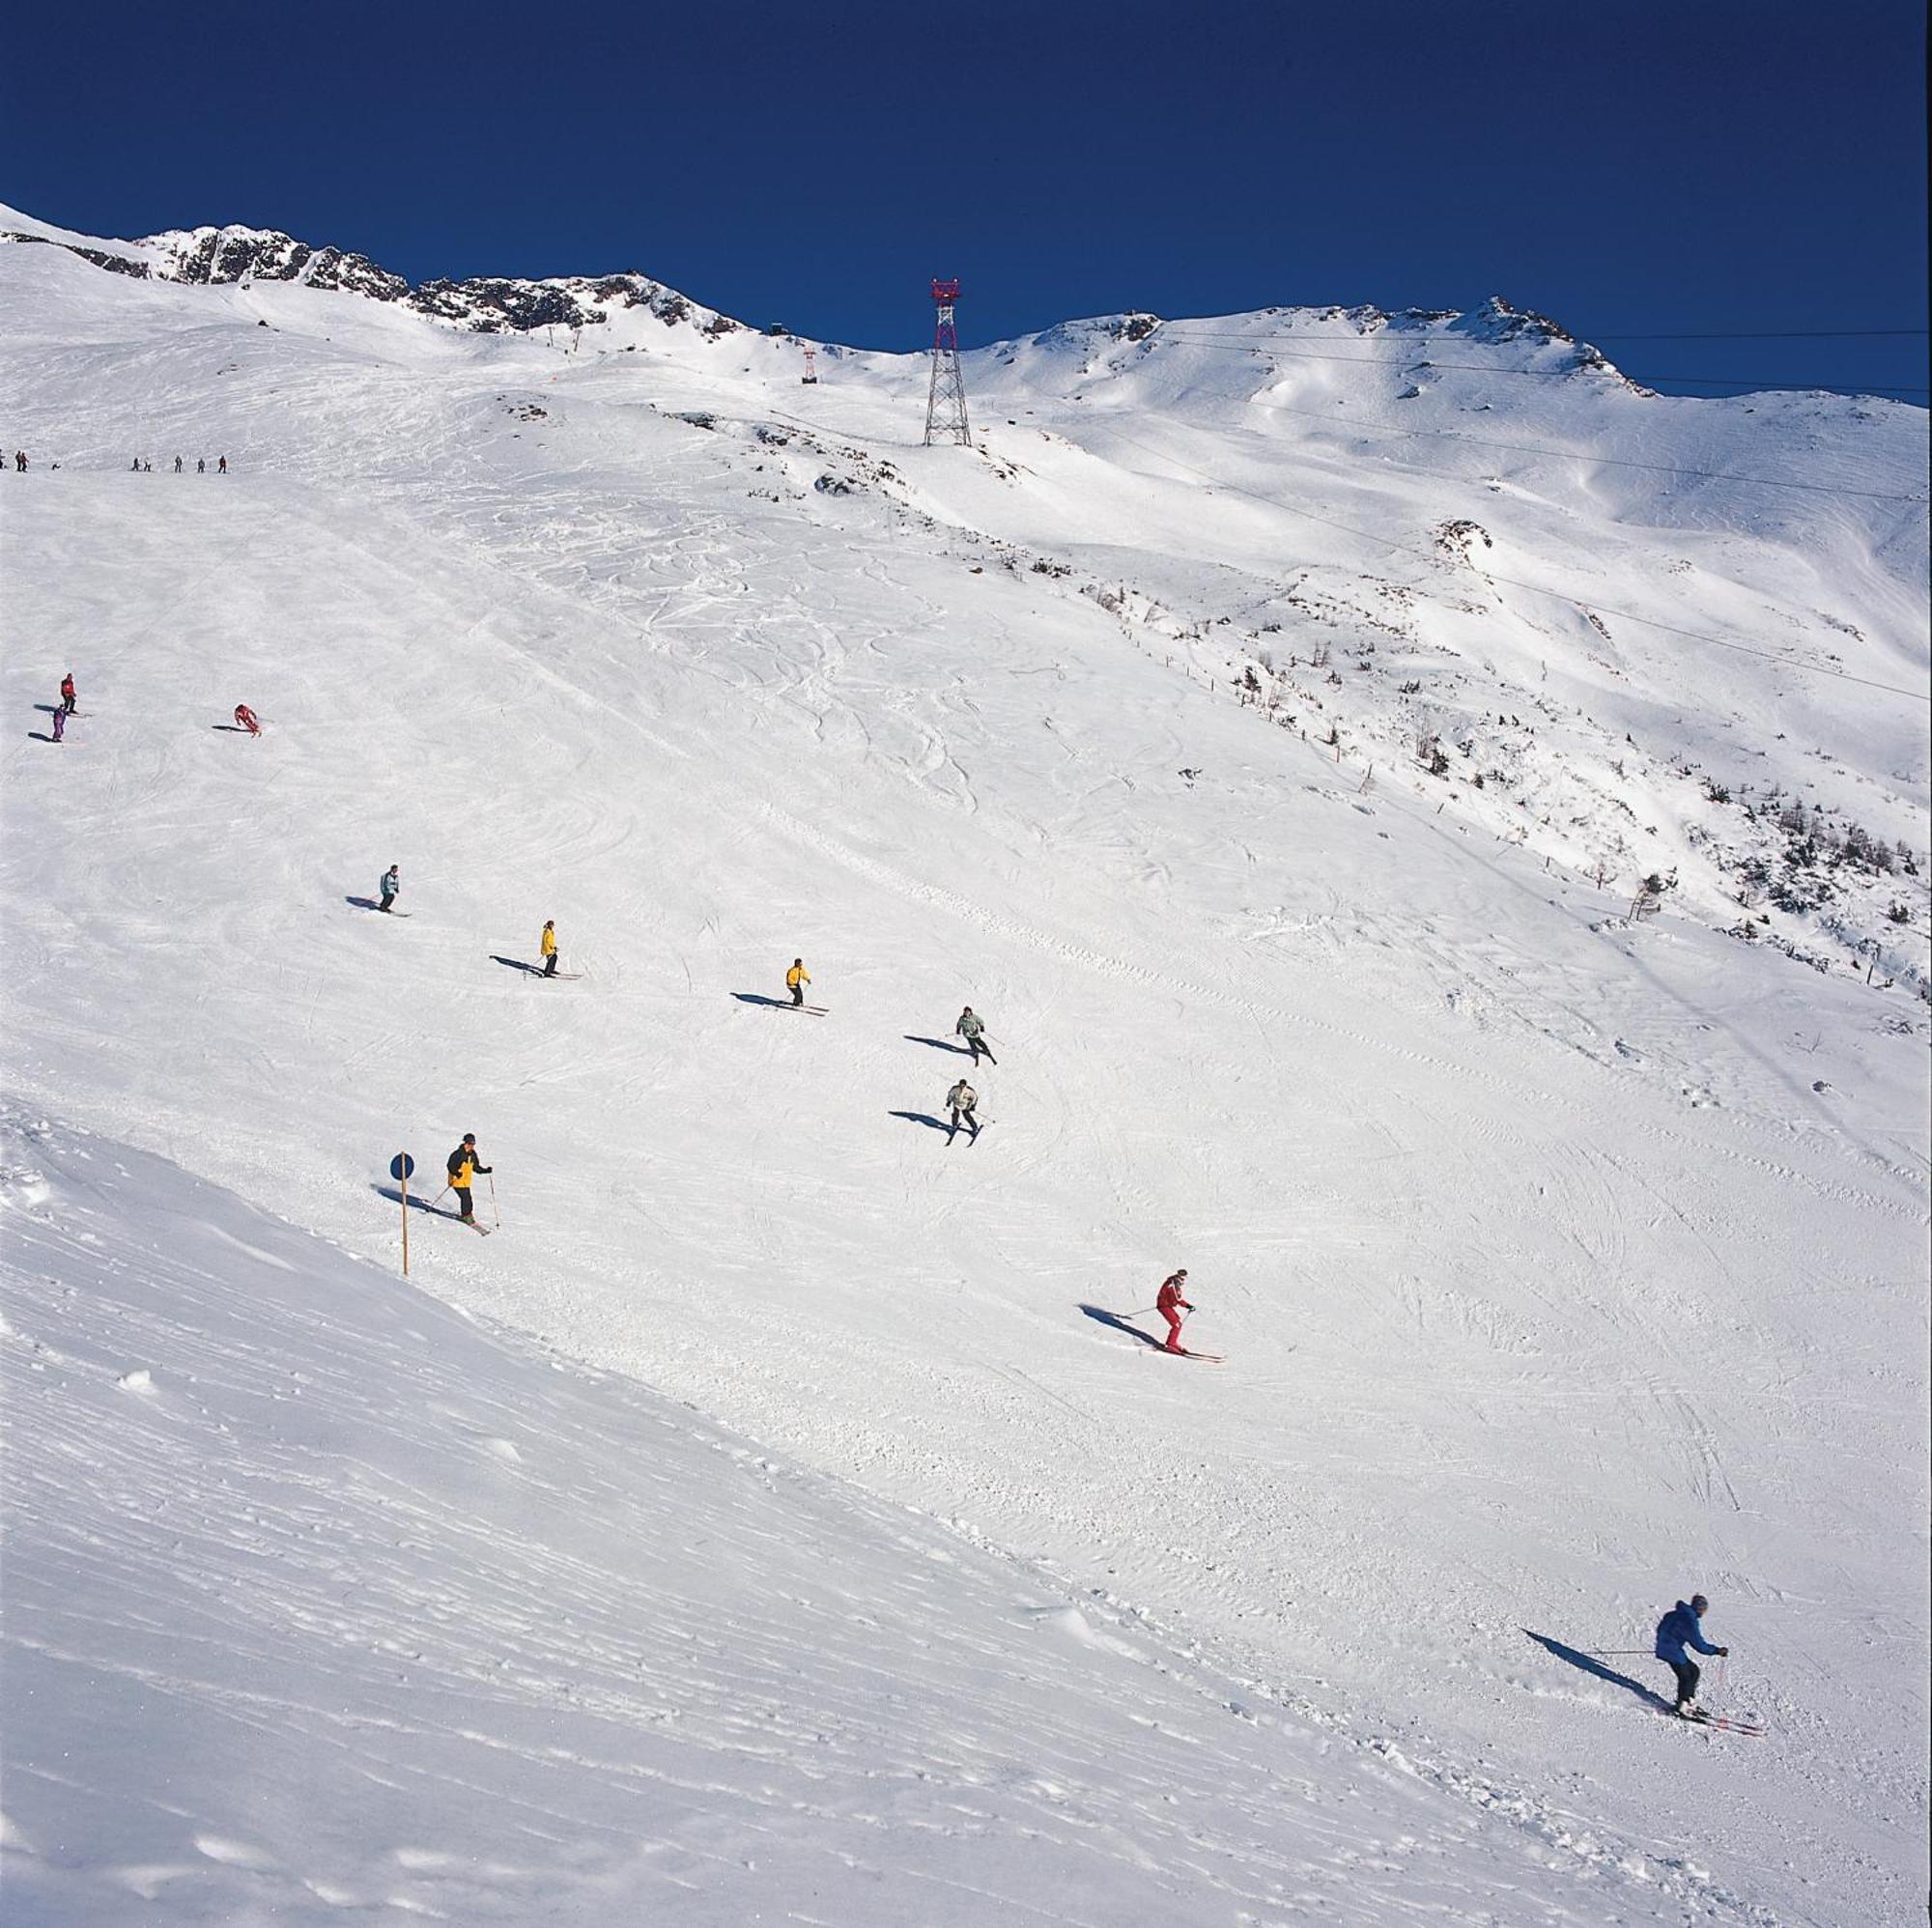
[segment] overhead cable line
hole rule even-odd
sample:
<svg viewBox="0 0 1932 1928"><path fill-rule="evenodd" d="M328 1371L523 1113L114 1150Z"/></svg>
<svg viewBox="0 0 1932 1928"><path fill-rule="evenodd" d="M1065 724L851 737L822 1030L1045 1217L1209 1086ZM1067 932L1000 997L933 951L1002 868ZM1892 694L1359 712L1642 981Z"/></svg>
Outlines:
<svg viewBox="0 0 1932 1928"><path fill-rule="evenodd" d="M1378 422L1356 424L1329 414L1272 402L1259 404L1274 412L1290 413L1348 432L1361 427L1396 437L1451 439L1492 449L1704 479L1719 480L1759 487L1921 504L1929 499L1926 496L1844 488L1827 484L1755 477L1604 456L1582 451L1506 443L1451 430L1402 427Z"/></svg>
<svg viewBox="0 0 1932 1928"><path fill-rule="evenodd" d="M1826 676L1902 696L1921 704L1927 700L1925 692L1909 690L1845 671L1793 660L1727 638L1697 632L1581 598L1569 592L1481 570L1487 581L1564 602L1587 614L1597 612L1703 643L1749 655L1793 671ZM1408 543L1356 528L1282 502L1188 464L1169 452L1150 447L1106 423L1102 432L1157 459L1188 471L1218 489L1250 497L1282 513L1317 523L1383 549L1411 555L1434 564L1438 557Z"/></svg>
<svg viewBox="0 0 1932 1928"><path fill-rule="evenodd" d="M1929 333L1925 327L1751 331L1634 332L1594 331L1590 339L1614 340L1742 340L1781 339L1836 339L1896 337L1923 337Z"/></svg>
<svg viewBox="0 0 1932 1928"><path fill-rule="evenodd" d="M1672 376L1637 375L1622 369L1611 370L1626 380L1640 385L1701 383L1705 385L1762 391L1786 390L1863 394L1932 394L1932 385L1895 383L1833 384L1816 382L1793 382L1697 375ZM1300 354L1293 350L1269 349L1274 359L1307 359L1412 370L1422 367L1520 378L1561 379L1592 371L1588 368L1540 369L1507 368L1435 360L1418 356L1350 356ZM1209 347L1240 346L1259 351L1266 344L1260 338L1237 335L1221 336L1163 333L1158 340Z"/></svg>
<svg viewBox="0 0 1932 1928"><path fill-rule="evenodd" d="M1890 337L1926 337L1927 328L1679 332L1621 333L1600 330L1570 338L1583 344L1606 340L1731 340L1840 339ZM1228 337L1241 340L1354 343L1404 338L1384 330L1325 334L1293 330L1278 334ZM1418 345L1462 346L1507 345L1479 343L1466 334L1406 336ZM1189 323L1175 324L1162 321L1161 328L1189 327Z"/></svg>

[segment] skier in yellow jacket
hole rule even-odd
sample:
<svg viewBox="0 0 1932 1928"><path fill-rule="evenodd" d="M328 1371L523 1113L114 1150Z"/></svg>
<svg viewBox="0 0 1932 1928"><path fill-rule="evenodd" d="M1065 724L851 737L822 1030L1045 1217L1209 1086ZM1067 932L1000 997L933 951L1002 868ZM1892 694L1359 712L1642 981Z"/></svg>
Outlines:
<svg viewBox="0 0 1932 1928"><path fill-rule="evenodd" d="M540 942L540 951L545 961L543 975L548 978L555 976L558 966L558 949L554 931L554 920L547 920L543 927Z"/></svg>
<svg viewBox="0 0 1932 1928"><path fill-rule="evenodd" d="M805 1003L804 987L811 981L810 975L805 969L801 958L795 958L785 977L785 983L791 993L793 1007L803 1007Z"/></svg>
<svg viewBox="0 0 1932 1928"><path fill-rule="evenodd" d="M475 1135L469 1132L449 1155L446 1164L448 1187L455 1193L462 1221L480 1231L484 1229L475 1224L471 1190L474 1175L478 1173L489 1174L493 1169L478 1162Z"/></svg>

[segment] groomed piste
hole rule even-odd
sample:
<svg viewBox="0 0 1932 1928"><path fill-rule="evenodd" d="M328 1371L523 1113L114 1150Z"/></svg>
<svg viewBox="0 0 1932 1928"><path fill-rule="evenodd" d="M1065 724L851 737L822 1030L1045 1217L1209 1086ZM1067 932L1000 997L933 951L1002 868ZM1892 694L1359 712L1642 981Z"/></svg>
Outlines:
<svg viewBox="0 0 1932 1928"><path fill-rule="evenodd" d="M1473 368L1416 373L1418 322L1358 310L1078 324L966 357L977 445L923 448L921 359L801 348L654 297L580 328L484 331L355 288L167 278L187 243L75 237L5 213L0 431L30 462L0 478L5 1121L7 1889L35 1922L469 1920L1883 1922L1924 1905L1927 675L1923 411L1835 397L1667 401L1501 307L1455 320ZM1674 1724L1652 1629L1692 1590L1711 1598L1705 1705L1765 1734ZM490 1238L419 1209L401 1278L393 1157L425 1204L473 1131ZM1197 1365L1159 1355L1158 1288L1183 1265ZM1357 330L1364 366L1290 354L1294 331ZM964 1074L984 1135L946 1129Z"/></svg>

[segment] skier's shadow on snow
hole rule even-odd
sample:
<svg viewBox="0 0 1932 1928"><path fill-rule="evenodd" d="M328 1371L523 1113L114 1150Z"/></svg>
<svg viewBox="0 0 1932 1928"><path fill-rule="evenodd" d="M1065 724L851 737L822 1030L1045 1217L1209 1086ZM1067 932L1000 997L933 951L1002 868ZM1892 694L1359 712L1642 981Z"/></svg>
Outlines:
<svg viewBox="0 0 1932 1928"><path fill-rule="evenodd" d="M51 716L59 713L59 705L44 703L38 703L33 706L37 711Z"/></svg>
<svg viewBox="0 0 1932 1928"><path fill-rule="evenodd" d="M741 992L728 994L738 1001L749 1005L778 1008L792 1008L791 1000L754 993Z"/></svg>
<svg viewBox="0 0 1932 1928"><path fill-rule="evenodd" d="M904 1035L907 1041L912 1041L959 1055L970 1055L970 1048L946 1040L909 1034Z"/></svg>
<svg viewBox="0 0 1932 1928"><path fill-rule="evenodd" d="M1554 1657L1597 1679L1626 1689L1647 1703L1666 1712L1671 1710L1672 1703L1650 1687L1631 1677L1608 1667L1593 1656L1573 1648L1543 1634L1524 1629L1525 1635Z"/></svg>
<svg viewBox="0 0 1932 1928"><path fill-rule="evenodd" d="M460 1212L441 1208L425 1197L412 1192L407 1200L410 1207L437 1216L452 1219L460 1218ZM372 1189L390 1203L402 1203L404 1195L394 1184L372 1183Z"/></svg>
<svg viewBox="0 0 1932 1928"><path fill-rule="evenodd" d="M540 967L527 961L493 953L490 960L508 968L540 977L545 975Z"/></svg>
<svg viewBox="0 0 1932 1928"><path fill-rule="evenodd" d="M381 909L380 903L374 898L351 894L345 896L345 902L354 907L376 911Z"/></svg>
<svg viewBox="0 0 1932 1928"><path fill-rule="evenodd" d="M242 725L225 723L220 723L210 726L213 730L221 732L246 734L250 733Z"/></svg>
<svg viewBox="0 0 1932 1928"><path fill-rule="evenodd" d="M888 1114L893 1117L927 1126L940 1131L950 1133L952 1128L946 1122L929 1115L909 1111L893 1111Z"/></svg>
<svg viewBox="0 0 1932 1928"><path fill-rule="evenodd" d="M40 731L28 731L30 740L52 744L58 740L49 734Z"/></svg>
<svg viewBox="0 0 1932 1928"><path fill-rule="evenodd" d="M1079 1308L1083 1314L1094 1320L1133 1338L1155 1349L1165 1349L1162 1342L1129 1323L1122 1316L1101 1307L1082 1302Z"/></svg>

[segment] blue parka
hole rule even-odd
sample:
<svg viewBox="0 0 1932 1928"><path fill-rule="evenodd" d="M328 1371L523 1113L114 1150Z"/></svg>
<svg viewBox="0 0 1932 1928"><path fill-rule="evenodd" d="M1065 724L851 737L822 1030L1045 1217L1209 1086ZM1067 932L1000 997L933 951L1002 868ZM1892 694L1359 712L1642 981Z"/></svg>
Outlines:
<svg viewBox="0 0 1932 1928"><path fill-rule="evenodd" d="M1688 1602L1680 1601L1661 1621L1656 1631L1655 1650L1656 1658L1668 1663L1681 1664L1687 1660L1687 1646L1709 1657L1720 1650L1703 1637L1700 1619Z"/></svg>

